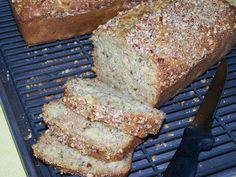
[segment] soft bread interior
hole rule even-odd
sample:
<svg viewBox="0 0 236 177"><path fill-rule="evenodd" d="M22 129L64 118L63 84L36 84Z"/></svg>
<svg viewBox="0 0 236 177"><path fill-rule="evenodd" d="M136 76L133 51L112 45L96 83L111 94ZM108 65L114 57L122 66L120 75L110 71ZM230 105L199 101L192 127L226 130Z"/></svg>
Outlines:
<svg viewBox="0 0 236 177"><path fill-rule="evenodd" d="M82 98L86 100L87 105L97 105L98 107L102 107L105 109L111 109L116 110L120 112L127 113L145 113L146 115L159 114L160 110L154 109L151 106L144 102L138 101L128 94L122 92L118 90L113 88L106 84L96 79L90 80L92 79L81 79L77 78L79 79L73 79L67 82L65 86L66 88L66 93L65 91L66 96L70 97L70 95L76 96L78 98ZM112 70L112 66L110 67L108 66L113 64L111 63L113 62L106 62L105 66L103 67L107 67L108 71L109 72L113 72L108 69ZM130 82L133 82L133 84L138 84L131 80L138 76L138 72L136 75L130 78ZM128 69L123 69L125 70L121 72L124 74L128 72ZM120 80L120 77L115 77L114 79ZM130 86L132 90L132 83L131 83ZM124 83L127 80L123 80ZM123 66L119 66L118 68L122 67ZM145 89L152 90L148 88L147 88ZM121 61L117 62L120 63ZM136 81L138 82L137 78ZM114 83L116 83L115 80ZM112 71L115 72L117 71ZM119 73L118 71L117 74ZM113 78L108 78L111 79Z"/></svg>
<svg viewBox="0 0 236 177"><path fill-rule="evenodd" d="M93 35L93 41L95 46L94 53L94 62L95 68L103 68L101 69L97 69L98 78L106 83L110 86L114 86L124 92L128 92L130 94L135 98L144 102L151 103L155 101L153 98L156 98L157 92L157 84L158 84L156 80L157 76L156 67L154 63L140 55L134 50L127 46L123 46L119 45L119 42L114 41L113 38L106 35Z"/></svg>
<svg viewBox="0 0 236 177"><path fill-rule="evenodd" d="M43 117L45 117L45 121L49 123L50 124L55 124L58 126L60 126L63 131L67 131L68 132L75 137L79 138L91 143L92 144L99 147L100 146L109 150L113 153L123 149L130 144L133 139L133 137L115 128L110 127L105 124L101 122L91 122L81 115L75 113L70 110L64 106L64 104L58 101L56 102L51 102L51 103L44 106L44 111L48 113Z"/></svg>

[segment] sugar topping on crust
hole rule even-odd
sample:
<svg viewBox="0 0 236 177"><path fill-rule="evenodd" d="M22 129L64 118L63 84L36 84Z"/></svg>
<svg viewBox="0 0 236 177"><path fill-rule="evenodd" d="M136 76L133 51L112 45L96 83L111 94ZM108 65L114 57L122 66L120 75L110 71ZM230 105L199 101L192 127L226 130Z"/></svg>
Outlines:
<svg viewBox="0 0 236 177"><path fill-rule="evenodd" d="M222 33L226 30L229 30L233 28L232 21L225 20L231 15L235 15L235 12L229 10L229 4L216 0L207 1L203 0L185 0L172 3L157 12L154 12L149 15L144 14L140 20L129 32L126 37L126 42L139 51L147 56L162 58L169 58L185 60L190 67L199 59L203 58L207 53L211 53L215 47L217 40L216 34Z"/></svg>
<svg viewBox="0 0 236 177"><path fill-rule="evenodd" d="M139 54L148 58L154 61L158 68L161 87L168 87L176 82L176 80L186 74L188 70L215 50L220 40L219 36L224 35L225 32L234 31L236 24L236 9L229 5L227 2L218 0L158 0L153 2L142 4L131 10L120 14L105 25L99 27L98 31L109 34L109 36L113 36L115 40L121 41L138 52Z"/></svg>
<svg viewBox="0 0 236 177"><path fill-rule="evenodd" d="M94 10L101 8L107 7L108 6L116 0L63 0L12 0L12 4L13 3L17 13L27 19L31 19L33 17L40 17L44 16L53 17L58 17L85 13Z"/></svg>

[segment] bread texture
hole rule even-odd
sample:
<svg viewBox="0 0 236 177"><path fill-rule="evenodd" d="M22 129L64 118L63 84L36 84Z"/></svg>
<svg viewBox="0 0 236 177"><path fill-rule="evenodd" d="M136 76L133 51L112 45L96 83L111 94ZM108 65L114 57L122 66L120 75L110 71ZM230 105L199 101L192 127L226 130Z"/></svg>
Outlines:
<svg viewBox="0 0 236 177"><path fill-rule="evenodd" d="M131 166L131 159L132 155L130 154L124 159L120 161L112 162L106 162L98 160L86 155L81 154L78 150L74 149L60 143L56 137L48 130L42 135L37 143L33 145L33 152L36 157L41 160L47 164L52 165L60 169L63 173L67 173L85 176L90 177L88 176L97 177L103 176L106 177L122 177L127 176Z"/></svg>
<svg viewBox="0 0 236 177"><path fill-rule="evenodd" d="M33 45L45 43L57 40L65 39L85 34L90 33L97 28L97 26L106 22L111 18L118 14L117 12L128 9L138 4L140 0L79 0L81 1L75 0L12 0L12 8L17 22L20 30L25 40L28 45Z"/></svg>
<svg viewBox="0 0 236 177"><path fill-rule="evenodd" d="M88 119L92 121L97 121L104 122L109 125L113 127L117 128L131 135L141 138L147 137L147 134L154 134L158 133L163 121L165 114L162 112L144 103L135 100L128 95L118 91L101 82L96 79L79 79L73 79L69 81L65 84L65 95L62 99L66 107L82 115Z"/></svg>
<svg viewBox="0 0 236 177"><path fill-rule="evenodd" d="M94 46L94 64L98 79L122 91L130 94L136 99L140 100L154 106L160 106L183 89L211 66L219 61L233 46L236 42L236 8L232 6L227 2L223 0L159 0L151 2L143 3L130 10L121 13L94 31L92 38Z"/></svg>
<svg viewBox="0 0 236 177"><path fill-rule="evenodd" d="M109 162L121 160L125 158L129 153L133 151L136 146L142 142L142 140L133 136L127 134L115 128L109 126L104 123L100 122L91 122L87 119L81 115L75 113L69 109L65 107L63 103L58 101L54 101L47 104L43 106L43 115L45 123L49 126L49 128L61 143L68 145L73 148L78 149L82 154L86 154L97 159Z"/></svg>

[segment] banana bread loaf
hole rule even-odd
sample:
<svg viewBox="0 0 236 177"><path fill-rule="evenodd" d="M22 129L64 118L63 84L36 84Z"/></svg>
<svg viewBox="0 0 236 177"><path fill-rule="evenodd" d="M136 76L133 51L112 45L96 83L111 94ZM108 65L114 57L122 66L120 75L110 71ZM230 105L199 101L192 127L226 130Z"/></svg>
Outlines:
<svg viewBox="0 0 236 177"><path fill-rule="evenodd" d="M66 107L82 115L88 119L92 121L97 121L104 122L129 134L137 137L142 138L146 137L148 133L153 134L157 134L162 124L165 115L163 112L151 107L147 104L139 101L134 100L130 95L125 94L115 89L111 88L107 85L101 82L96 79L73 79L69 81L65 84L65 95L62 99Z"/></svg>
<svg viewBox="0 0 236 177"><path fill-rule="evenodd" d="M52 165L58 168L65 173L75 174L84 176L101 177L101 176L108 177L123 177L127 176L131 166L131 160L132 154L127 154L127 157L122 160L113 162L106 162L98 160L86 155L81 154L80 151L67 146L60 143L56 137L48 130L42 135L37 143L33 145L33 152L35 156L39 159L43 161L47 164Z"/></svg>
<svg viewBox="0 0 236 177"><path fill-rule="evenodd" d="M43 113L44 121L49 125L49 129L51 130L53 135L57 137L60 142L68 145L79 150L82 154L86 154L97 159L109 162L121 160L125 158L125 156L134 150L135 147L143 141L140 139L124 133L116 128L110 127L104 123L100 122L91 122L81 115L75 113L69 109L64 106L60 101L54 101L47 104L43 106Z"/></svg>
<svg viewBox="0 0 236 177"><path fill-rule="evenodd" d="M57 40L65 39L84 34L90 33L100 24L104 23L108 20L116 15L118 11L128 9L139 3L139 0L78 0L12 0L12 8L17 22L20 30L27 44L30 45L40 44Z"/></svg>
<svg viewBox="0 0 236 177"><path fill-rule="evenodd" d="M232 6L227 2L223 0L160 0L141 4L128 11L120 13L104 25L101 25L93 34L92 38L94 45L94 64L98 79L125 92L127 92L137 99L148 103L153 106L159 106L172 97L193 81L197 77L222 58L233 46L236 42L236 8Z"/></svg>

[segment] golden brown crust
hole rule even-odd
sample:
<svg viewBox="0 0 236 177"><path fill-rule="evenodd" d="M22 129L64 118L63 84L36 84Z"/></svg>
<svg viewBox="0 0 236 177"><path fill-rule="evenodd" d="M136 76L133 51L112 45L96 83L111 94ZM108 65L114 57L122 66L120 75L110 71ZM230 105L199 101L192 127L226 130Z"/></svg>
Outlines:
<svg viewBox="0 0 236 177"><path fill-rule="evenodd" d="M126 0L120 1L114 1L110 6L98 9L93 9L95 10L82 14L66 15L57 17L43 16L36 17L29 20L25 20L24 14L19 14L14 4L12 4L13 11L17 22L21 32L25 40L28 45L33 45L45 43L50 42L57 40L67 39L72 37L90 33L99 25L104 23L117 14L117 12L126 9L130 7ZM26 17L27 16L31 15L26 13ZM132 2L139 2L135 0Z"/></svg>
<svg viewBox="0 0 236 177"><path fill-rule="evenodd" d="M14 4L14 8L19 16L20 16L22 21L27 22L28 22L32 19L46 17L44 18L51 17L60 17L72 15L82 14L90 12L99 9L108 7L113 3L115 3L115 0L79 0L81 1L75 0L12 0L12 4Z"/></svg>
<svg viewBox="0 0 236 177"><path fill-rule="evenodd" d="M191 67L189 71L186 65L183 61L176 61L176 62L180 62L176 64L175 60L167 66L174 65L171 68L173 73L176 73L176 75L180 75L182 71L188 71L185 75L178 79L175 84L171 85L170 86L166 85L160 89L161 91L157 96L156 102L152 104L159 108L161 106L166 102L177 94L190 84L199 76L208 70L211 66L215 64L225 55L229 52L236 43L236 29L234 28L229 29L231 30L226 30L220 34L218 35L213 35L211 39L212 39L213 50L212 53L207 54L201 59L199 63L197 63L192 67ZM236 23L235 14L236 16L236 8L232 6L229 9L234 11L234 15L230 17L228 17L228 21L223 23L228 24L232 24ZM161 74L162 79L166 79L164 77L165 69L168 70L165 66L163 71L162 68L160 72ZM214 30L212 29L209 30L204 32L207 33L214 34ZM206 47L210 47L206 44L208 39L206 39L206 43L202 45ZM173 69L177 69L174 72ZM176 67L177 64L180 66ZM227 2L225 1L223 0L223 2Z"/></svg>
<svg viewBox="0 0 236 177"><path fill-rule="evenodd" d="M173 85L162 90L162 91L158 96L157 102L152 105L156 105L156 107L160 107L161 106L166 102L177 94L194 81L197 77L201 75L208 70L211 66L215 64L229 52L236 43L236 30L234 31L229 33L225 33L221 36L218 37L218 42L216 47L213 53L207 55L205 59L200 61L200 62L193 67L191 69L188 73L181 78Z"/></svg>

